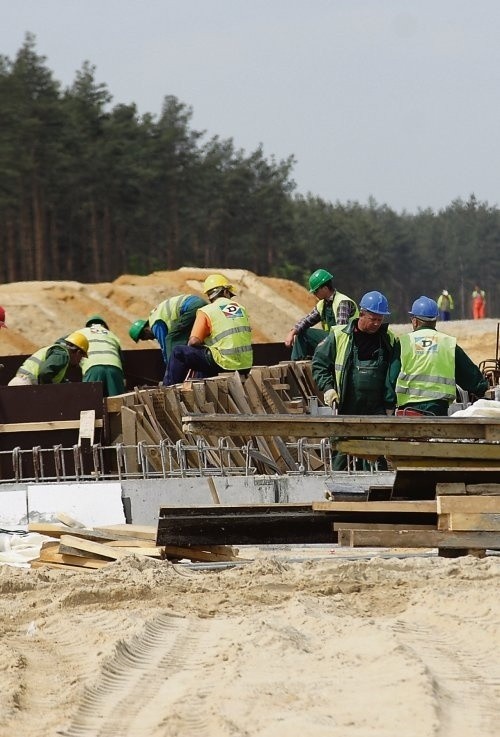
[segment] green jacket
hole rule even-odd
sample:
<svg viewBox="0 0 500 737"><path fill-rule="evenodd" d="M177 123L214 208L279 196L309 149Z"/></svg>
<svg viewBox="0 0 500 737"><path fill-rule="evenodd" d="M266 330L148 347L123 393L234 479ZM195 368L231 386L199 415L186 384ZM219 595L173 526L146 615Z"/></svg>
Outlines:
<svg viewBox="0 0 500 737"><path fill-rule="evenodd" d="M344 406L351 403L352 382L350 380L354 365L354 332L358 322L358 318L353 318L347 325L333 327L329 334L318 346L315 351L312 362L313 377L319 389L324 392L329 389L335 389L339 396L339 413L342 414ZM397 340L387 324L382 324L377 333L380 338L380 348L383 354L383 361L389 366L392 359L393 348ZM387 408L394 406L395 399L389 400L385 393L380 399L380 404Z"/></svg>

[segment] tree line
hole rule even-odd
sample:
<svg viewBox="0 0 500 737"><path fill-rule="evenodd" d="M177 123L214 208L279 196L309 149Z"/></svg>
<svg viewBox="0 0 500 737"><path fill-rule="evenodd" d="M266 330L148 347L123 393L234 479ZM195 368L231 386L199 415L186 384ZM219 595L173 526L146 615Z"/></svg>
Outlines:
<svg viewBox="0 0 500 737"><path fill-rule="evenodd" d="M399 213L370 199L365 206L357 202L329 202L313 195L299 196L293 178L294 156L281 160L265 155L262 146L250 153L236 148L232 139L209 138L191 127L192 109L171 95L165 97L160 115L140 114L135 104L113 104L108 86L96 80L94 67L85 61L68 88L63 89L37 51L34 37L29 33L14 59L0 56L0 244L5 255L0 267L0 281L75 279L84 282L110 281L123 273L143 274L186 266L248 269L258 274L289 278L306 285L309 273L322 266L333 272L337 288L358 300L364 292L376 288L388 296L395 321L405 320L410 303L423 293L435 297L446 287L455 298L455 318L470 317L470 293L476 283L486 290L489 316L500 315L499 275L500 271L500 210L470 196L467 201L457 200L438 212L428 209Z"/></svg>

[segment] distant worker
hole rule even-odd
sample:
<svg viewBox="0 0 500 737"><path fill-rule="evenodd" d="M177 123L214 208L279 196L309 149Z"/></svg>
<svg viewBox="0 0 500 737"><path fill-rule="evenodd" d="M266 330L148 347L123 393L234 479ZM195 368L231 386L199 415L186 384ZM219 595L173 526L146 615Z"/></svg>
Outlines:
<svg viewBox="0 0 500 737"><path fill-rule="evenodd" d="M5 323L6 315L5 309L1 306L0 307L0 330L1 328L5 328L7 327Z"/></svg>
<svg viewBox="0 0 500 737"><path fill-rule="evenodd" d="M477 284L472 293L472 311L473 319L485 319L486 302L485 291L481 289Z"/></svg>
<svg viewBox="0 0 500 737"><path fill-rule="evenodd" d="M163 383L166 383L168 364L174 347L178 345L187 345L198 309L207 305L206 300L196 295L181 294L165 300L152 309L147 320L136 320L129 329L129 335L135 342L156 339L160 346L165 365L165 372Z"/></svg>
<svg viewBox="0 0 500 737"><path fill-rule="evenodd" d="M336 325L346 325L351 318L359 316L356 303L349 297L336 290L333 285L333 275L325 269L318 269L309 277L309 291L316 296L319 300L311 312L300 320L296 324L289 332L284 341L287 347L292 347L291 360L301 360L312 357L316 347L328 334L330 328ZM320 322L323 329L312 328Z"/></svg>
<svg viewBox="0 0 500 737"><path fill-rule="evenodd" d="M211 303L199 308L187 345L177 345L173 349L167 372L166 386L183 382L189 370L193 370L207 377L230 371L237 371L247 374L252 365L253 357L251 338L251 329L246 309L234 299L235 290L226 277L220 274L212 274L205 279L203 290Z"/></svg>
<svg viewBox="0 0 500 737"><path fill-rule="evenodd" d="M393 398L386 396L386 381L388 368L392 359L395 337L384 320L390 313L387 299L380 291L370 291L361 297L359 317L352 319L346 326L334 326L329 334L317 347L312 360L312 369L313 377L319 389L324 392L324 402L332 407L337 403L339 415L379 415L392 414L395 402ZM334 457L333 470L344 470L347 466L347 455L339 453ZM385 460L380 459L379 468L388 468Z"/></svg>
<svg viewBox="0 0 500 737"><path fill-rule="evenodd" d="M393 399L397 403L396 415L418 415L427 414L446 417L450 404L456 400L456 385L477 397L482 397L489 386L488 380L484 377L479 369L457 344L456 338L436 331L436 322L438 315L437 302L426 296L422 296L414 301L410 313L413 332L400 336L395 348L393 360L389 369L388 383Z"/></svg>
<svg viewBox="0 0 500 737"><path fill-rule="evenodd" d="M87 358L83 358L80 364L83 382L101 382L103 386L103 396L115 396L125 393L125 382L123 369L122 352L119 338L109 330L107 323L100 315L93 315L87 320L85 328L78 331L87 337L89 345Z"/></svg>
<svg viewBox="0 0 500 737"><path fill-rule="evenodd" d="M68 336L38 350L24 362L8 385L15 386L46 384L56 384L65 381L66 374L70 366L77 366L83 358L87 356L88 346L88 341L81 331L70 333Z"/></svg>
<svg viewBox="0 0 500 737"><path fill-rule="evenodd" d="M452 297L450 293L445 289L443 289L437 300L437 304L439 311L439 320L444 321L450 321L451 317L451 312L454 308L454 302Z"/></svg>

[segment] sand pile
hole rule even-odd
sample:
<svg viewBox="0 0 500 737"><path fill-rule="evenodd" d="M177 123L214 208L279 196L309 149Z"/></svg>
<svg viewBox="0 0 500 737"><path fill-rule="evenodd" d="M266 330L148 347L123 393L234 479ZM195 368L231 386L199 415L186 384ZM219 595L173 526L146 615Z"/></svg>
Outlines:
<svg viewBox="0 0 500 737"><path fill-rule="evenodd" d="M99 571L23 570L0 567L1 736L104 735L153 737L178 736L313 737L436 737L494 737L499 733L500 557L449 559L425 556L343 560L336 549L299 562L258 551L254 562L244 567L219 570L193 570L150 559L126 558Z"/></svg>

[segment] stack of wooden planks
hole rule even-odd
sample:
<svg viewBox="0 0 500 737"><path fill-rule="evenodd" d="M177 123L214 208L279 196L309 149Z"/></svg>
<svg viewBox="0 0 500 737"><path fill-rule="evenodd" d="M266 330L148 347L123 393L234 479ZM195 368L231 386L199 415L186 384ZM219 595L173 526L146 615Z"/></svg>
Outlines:
<svg viewBox="0 0 500 737"><path fill-rule="evenodd" d="M54 568L79 569L99 569L108 565L115 561L131 555L144 556L164 560L177 561L185 559L195 562L222 562L238 560L238 551L228 546L186 546L156 545L157 529L153 526L119 524L88 529L79 524L66 524L62 523L31 523L28 528L30 532L36 532L56 539L48 540L42 544L39 557L31 561L31 567L36 568L43 566Z"/></svg>
<svg viewBox="0 0 500 737"><path fill-rule="evenodd" d="M126 448L128 472L139 472L139 462L133 447L142 441L149 462L156 471L163 471L165 463L170 466L166 471L176 471L180 466L174 452L162 458L158 446L165 443L173 448L180 440L192 449L185 452L188 468L197 469L200 465L200 456L196 449L200 436L185 429L182 420L185 415L216 415L222 417L284 414L292 417L306 414L310 397L317 397L317 391L312 378L310 361L288 362L274 366L254 366L245 379L233 372L206 379L186 381L183 385L150 387L107 399L111 444L123 443ZM249 453L258 473L285 473L299 470L298 459L286 446L287 434L268 435L243 433L229 436L217 431L204 433L204 440L209 449L203 451L203 460L215 469L223 465L244 471L247 460L241 448L250 442L252 447ZM309 460L313 470L322 468L323 462L313 454Z"/></svg>

